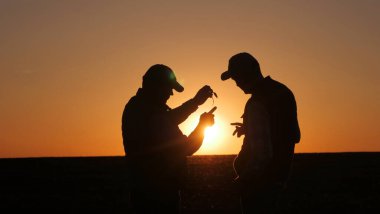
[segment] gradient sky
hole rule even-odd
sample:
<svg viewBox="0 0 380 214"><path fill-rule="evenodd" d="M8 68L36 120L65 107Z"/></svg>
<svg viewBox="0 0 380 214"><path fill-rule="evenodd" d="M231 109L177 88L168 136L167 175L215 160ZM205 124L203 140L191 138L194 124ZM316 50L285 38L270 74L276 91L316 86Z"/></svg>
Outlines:
<svg viewBox="0 0 380 214"><path fill-rule="evenodd" d="M172 68L185 88L184 93L177 93L168 101L171 107L177 106L194 96L198 89L207 83L218 93L216 117L216 129L219 135L208 138L197 154L236 154L242 145L242 138L232 137L233 128L228 123L239 121L246 101L249 97L237 88L232 80L221 82L220 73L226 69L229 57L241 51L249 52L259 60L263 73L287 85L295 94L298 106L298 113L302 136L301 143L296 146L296 152L380 151L379 123L380 119L380 67L379 63L380 43L380 0L339 0L241 1L206 0L180 1L102 1L98 0L78 1L0 0L0 157L85 156L123 155L121 131L121 115L125 104L141 85L142 76L151 65L158 63L165 64ZM201 113L213 107L211 99L179 127L188 135Z"/></svg>

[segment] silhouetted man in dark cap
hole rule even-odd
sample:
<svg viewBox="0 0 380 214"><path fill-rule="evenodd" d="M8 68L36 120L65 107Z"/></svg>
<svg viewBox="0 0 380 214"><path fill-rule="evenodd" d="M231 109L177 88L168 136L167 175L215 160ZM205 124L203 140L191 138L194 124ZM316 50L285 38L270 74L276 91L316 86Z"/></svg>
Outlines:
<svg viewBox="0 0 380 214"><path fill-rule="evenodd" d="M173 71L167 66L160 64L156 64L149 68L143 77L142 88L138 89L137 94L129 100L125 107L122 118L122 127L123 143L129 166L132 187L131 192L131 201L137 213L178 213L180 210L180 191L186 169L186 157L196 152L202 144L204 137L204 128L214 125L214 115L211 113L204 113L200 116L199 123L192 133L188 136L183 135L178 125L187 119L187 117L198 109L198 106L202 104L213 95L213 90L208 86L202 87L194 97L175 109L171 109L166 103L170 96L173 95L173 89L181 93L184 89L177 81Z"/></svg>
<svg viewBox="0 0 380 214"><path fill-rule="evenodd" d="M274 211L277 199L279 194L284 188L288 179L294 152L295 144L300 141L300 132L298 124L296 102L292 92L284 85L272 79L268 76L264 78L261 72L258 61L248 53L240 53L231 57L229 61L228 70L221 74L221 80L233 79L238 87L243 90L245 94L252 94L251 98L247 101L244 111L243 118L243 123L231 123L237 127L233 134L238 136L245 135L242 147L234 162L234 167L238 176L236 181L240 188L242 209L243 213L270 213Z"/></svg>

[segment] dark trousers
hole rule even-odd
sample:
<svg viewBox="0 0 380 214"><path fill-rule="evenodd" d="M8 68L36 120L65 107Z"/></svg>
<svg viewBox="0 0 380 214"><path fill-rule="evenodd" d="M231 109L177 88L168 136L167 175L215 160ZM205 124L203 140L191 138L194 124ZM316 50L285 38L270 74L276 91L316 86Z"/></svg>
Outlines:
<svg viewBox="0 0 380 214"><path fill-rule="evenodd" d="M284 188L282 184L266 184L259 186L243 186L240 191L241 195L241 203L242 213L247 214L253 214L251 213L258 214L263 213L267 214L276 213L277 203L279 199L281 193L283 192Z"/></svg>
<svg viewBox="0 0 380 214"><path fill-rule="evenodd" d="M137 214L161 213L176 214L180 213L180 193L178 189L136 189L131 191L130 196L132 205L134 209Z"/></svg>

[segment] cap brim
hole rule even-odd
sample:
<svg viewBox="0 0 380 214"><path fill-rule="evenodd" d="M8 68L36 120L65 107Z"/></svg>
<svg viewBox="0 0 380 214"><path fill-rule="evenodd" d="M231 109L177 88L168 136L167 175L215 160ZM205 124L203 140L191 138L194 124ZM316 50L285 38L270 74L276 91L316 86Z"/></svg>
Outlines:
<svg viewBox="0 0 380 214"><path fill-rule="evenodd" d="M230 78L231 78L232 75L230 71L226 71L221 74L221 79L224 81Z"/></svg>
<svg viewBox="0 0 380 214"><path fill-rule="evenodd" d="M178 92L183 92L184 91L184 87L177 82L176 81L173 85L173 89L177 91Z"/></svg>

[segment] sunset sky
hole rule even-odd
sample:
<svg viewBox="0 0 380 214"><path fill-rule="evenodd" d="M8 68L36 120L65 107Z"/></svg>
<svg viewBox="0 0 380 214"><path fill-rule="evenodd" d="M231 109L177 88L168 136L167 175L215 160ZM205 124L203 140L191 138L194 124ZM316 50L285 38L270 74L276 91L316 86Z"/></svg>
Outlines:
<svg viewBox="0 0 380 214"><path fill-rule="evenodd" d="M228 59L238 52L249 52L259 60L264 75L284 83L294 92L298 107L298 117L302 135L300 144L296 146L296 153L318 152L380 151L380 59L380 0L321 0L257 1L253 0L237 1L218 0L166 1L108 1L94 0L82 1L0 0L0 157L100 156L123 155L121 128L121 117L124 106L141 85L143 75L150 66L158 63L167 65L173 69L185 89L184 93L174 93L169 102L170 107L176 107L194 96L203 85L210 85L220 97L213 101L218 108L215 113L216 121L213 133L209 133L202 147L196 154L236 154L240 150L242 138L231 137L234 128L228 125L232 122L240 122L247 96L231 81L220 81L220 74L227 69ZM180 127L185 134L189 134L196 124L200 114L211 109L213 103L210 99L184 123Z"/></svg>

